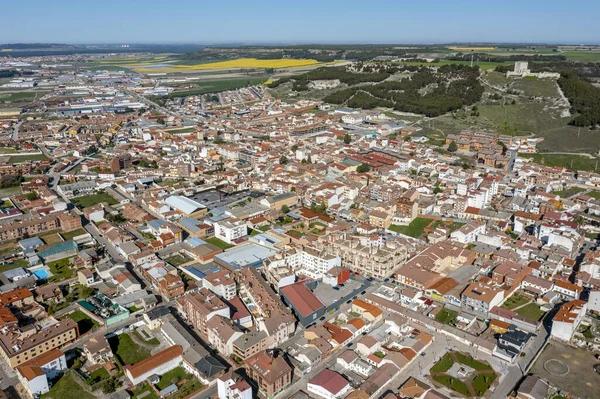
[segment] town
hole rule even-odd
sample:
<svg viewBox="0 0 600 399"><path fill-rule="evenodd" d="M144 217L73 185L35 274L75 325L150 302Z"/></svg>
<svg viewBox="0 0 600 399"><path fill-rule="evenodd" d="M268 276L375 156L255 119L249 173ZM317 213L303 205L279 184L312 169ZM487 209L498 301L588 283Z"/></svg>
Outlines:
<svg viewBox="0 0 600 399"><path fill-rule="evenodd" d="M280 98L273 87L288 83L262 84L248 80L239 87L206 92L194 91L196 77L170 78L169 74L81 67L98 56L33 56L1 60L0 68L14 72L0 84L14 98L29 98L27 105L0 108L0 355L0 386L6 398L114 398L325 399L563 398L599 398L600 368L600 173L540 163L539 137L470 129L435 136L411 114L305 98ZM555 85L560 73L531 73L526 62L517 62L506 79L539 79ZM317 78L308 85L328 91L341 82ZM379 65L345 60L348 70L374 68ZM408 73L400 67L389 75Z"/></svg>

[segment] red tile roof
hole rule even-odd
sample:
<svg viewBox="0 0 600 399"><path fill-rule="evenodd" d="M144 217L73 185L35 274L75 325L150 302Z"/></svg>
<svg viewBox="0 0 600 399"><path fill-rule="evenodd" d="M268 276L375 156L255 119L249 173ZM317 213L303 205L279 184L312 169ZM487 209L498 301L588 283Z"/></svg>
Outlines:
<svg viewBox="0 0 600 399"><path fill-rule="evenodd" d="M346 379L339 374L333 371L328 369L324 369L324 370L311 379L307 383L319 386L331 393L331 394L335 395L342 391L349 383Z"/></svg>
<svg viewBox="0 0 600 399"><path fill-rule="evenodd" d="M306 317L324 307L323 303L307 288L304 282L301 282L286 286L281 289L282 293L286 296L288 300L302 316Z"/></svg>
<svg viewBox="0 0 600 399"><path fill-rule="evenodd" d="M126 365L124 369L129 372L132 377L136 378L149 372L155 369L163 364L168 362L183 354L183 348L179 345L175 345L156 354L133 365Z"/></svg>

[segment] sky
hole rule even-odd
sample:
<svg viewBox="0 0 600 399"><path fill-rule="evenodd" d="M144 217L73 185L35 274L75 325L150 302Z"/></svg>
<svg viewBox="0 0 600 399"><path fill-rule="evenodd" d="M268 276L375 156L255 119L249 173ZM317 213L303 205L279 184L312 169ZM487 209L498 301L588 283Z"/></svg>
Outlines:
<svg viewBox="0 0 600 399"><path fill-rule="evenodd" d="M28 1L7 1L0 5L0 43L67 43L71 44L186 43L212 44L220 43L271 44L333 43L358 44L376 43L420 44L470 42L600 44L600 24L596 22L600 11L600 1L596 0L476 0L411 0L308 0L294 1L234 0L218 1L196 0L103 0L99 1L75 0L32 0Z"/></svg>

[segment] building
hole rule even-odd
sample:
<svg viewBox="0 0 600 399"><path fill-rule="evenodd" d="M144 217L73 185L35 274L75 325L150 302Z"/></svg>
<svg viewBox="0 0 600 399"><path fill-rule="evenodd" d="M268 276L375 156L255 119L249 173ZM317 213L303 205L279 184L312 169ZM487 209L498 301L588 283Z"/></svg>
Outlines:
<svg viewBox="0 0 600 399"><path fill-rule="evenodd" d="M215 237L216 237L230 244L235 244L239 240L247 236L247 226L245 222L241 220L233 219L226 219L218 222L214 224L215 232Z"/></svg>
<svg viewBox="0 0 600 399"><path fill-rule="evenodd" d="M93 337L83 345L84 353L90 362L94 364L103 363L113 358L113 354L107 339L103 333L99 333Z"/></svg>
<svg viewBox="0 0 600 399"><path fill-rule="evenodd" d="M183 361L183 348L179 345L174 345L133 365L127 365L123 367L124 371L130 382L134 385L136 385L144 381L154 375L161 375L181 365Z"/></svg>
<svg viewBox="0 0 600 399"><path fill-rule="evenodd" d="M64 353L58 349L54 349L24 363L16 368L17 376L23 385L33 397L38 396L49 391L49 387L48 380L57 377L62 371L67 369L67 362Z"/></svg>
<svg viewBox="0 0 600 399"><path fill-rule="evenodd" d="M246 369L249 377L257 383L260 392L268 398L272 398L285 389L292 383L292 368L281 356L277 356L272 350L268 350L259 353L246 361Z"/></svg>
<svg viewBox="0 0 600 399"><path fill-rule="evenodd" d="M218 399L252 399L252 390L250 385L240 377L234 374L232 370L217 378Z"/></svg>
<svg viewBox="0 0 600 399"><path fill-rule="evenodd" d="M552 320L551 337L562 341L570 341L573 335L576 331L587 310L587 303L581 300L573 300L562 305Z"/></svg>
<svg viewBox="0 0 600 399"><path fill-rule="evenodd" d="M236 284L230 271L224 270L219 271L206 275L202 282L203 287L218 295L222 298L228 301L232 299L236 296Z"/></svg>
<svg viewBox="0 0 600 399"><path fill-rule="evenodd" d="M495 306L497 306L504 300L504 291L496 288L491 285L480 282L473 282L466 287L461 296L461 306L464 311L478 313L487 316L488 312Z"/></svg>
<svg viewBox="0 0 600 399"><path fill-rule="evenodd" d="M313 393L327 399L332 399L343 398L352 388L347 380L342 376L334 371L327 369L325 369L307 382L307 390L309 393Z"/></svg>
<svg viewBox="0 0 600 399"><path fill-rule="evenodd" d="M77 323L70 319L66 319L60 322L34 333L25 333L17 328L13 328L3 329L0 333L0 352L10 367L14 368L34 358L52 350L63 346L76 340L79 334Z"/></svg>
<svg viewBox="0 0 600 399"><path fill-rule="evenodd" d="M306 285L306 282L299 282L281 288L280 292L285 303L289 305L292 309L300 324L301 324L305 327L312 323L325 314L325 306L311 291Z"/></svg>
<svg viewBox="0 0 600 399"><path fill-rule="evenodd" d="M183 309L189 322L202 333L204 337L208 336L207 328L209 320L213 317L220 316L230 319L230 309L226 303L222 301L219 297L205 288L201 288L198 292L186 294L183 298Z"/></svg>
<svg viewBox="0 0 600 399"><path fill-rule="evenodd" d="M298 204L298 196L293 192L284 193L280 194L270 197L263 198L259 203L268 207L272 210L280 210L284 206L290 207L294 206Z"/></svg>

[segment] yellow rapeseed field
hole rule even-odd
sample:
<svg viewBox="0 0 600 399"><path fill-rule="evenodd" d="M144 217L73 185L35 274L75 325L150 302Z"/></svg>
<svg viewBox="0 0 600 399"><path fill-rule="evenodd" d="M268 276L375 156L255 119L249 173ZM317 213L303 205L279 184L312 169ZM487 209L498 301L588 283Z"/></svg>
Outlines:
<svg viewBox="0 0 600 399"><path fill-rule="evenodd" d="M472 51L470 50L477 51L490 51L495 50L495 47L448 47L448 49L456 51Z"/></svg>
<svg viewBox="0 0 600 399"><path fill-rule="evenodd" d="M276 68L274 69L297 67L316 65L321 64L317 61L312 59L267 59L244 58L234 60L210 63L191 65L174 65L164 68L142 68L149 63L145 63L131 66L135 70L142 73L158 73L179 72L199 70L225 69L244 68Z"/></svg>

